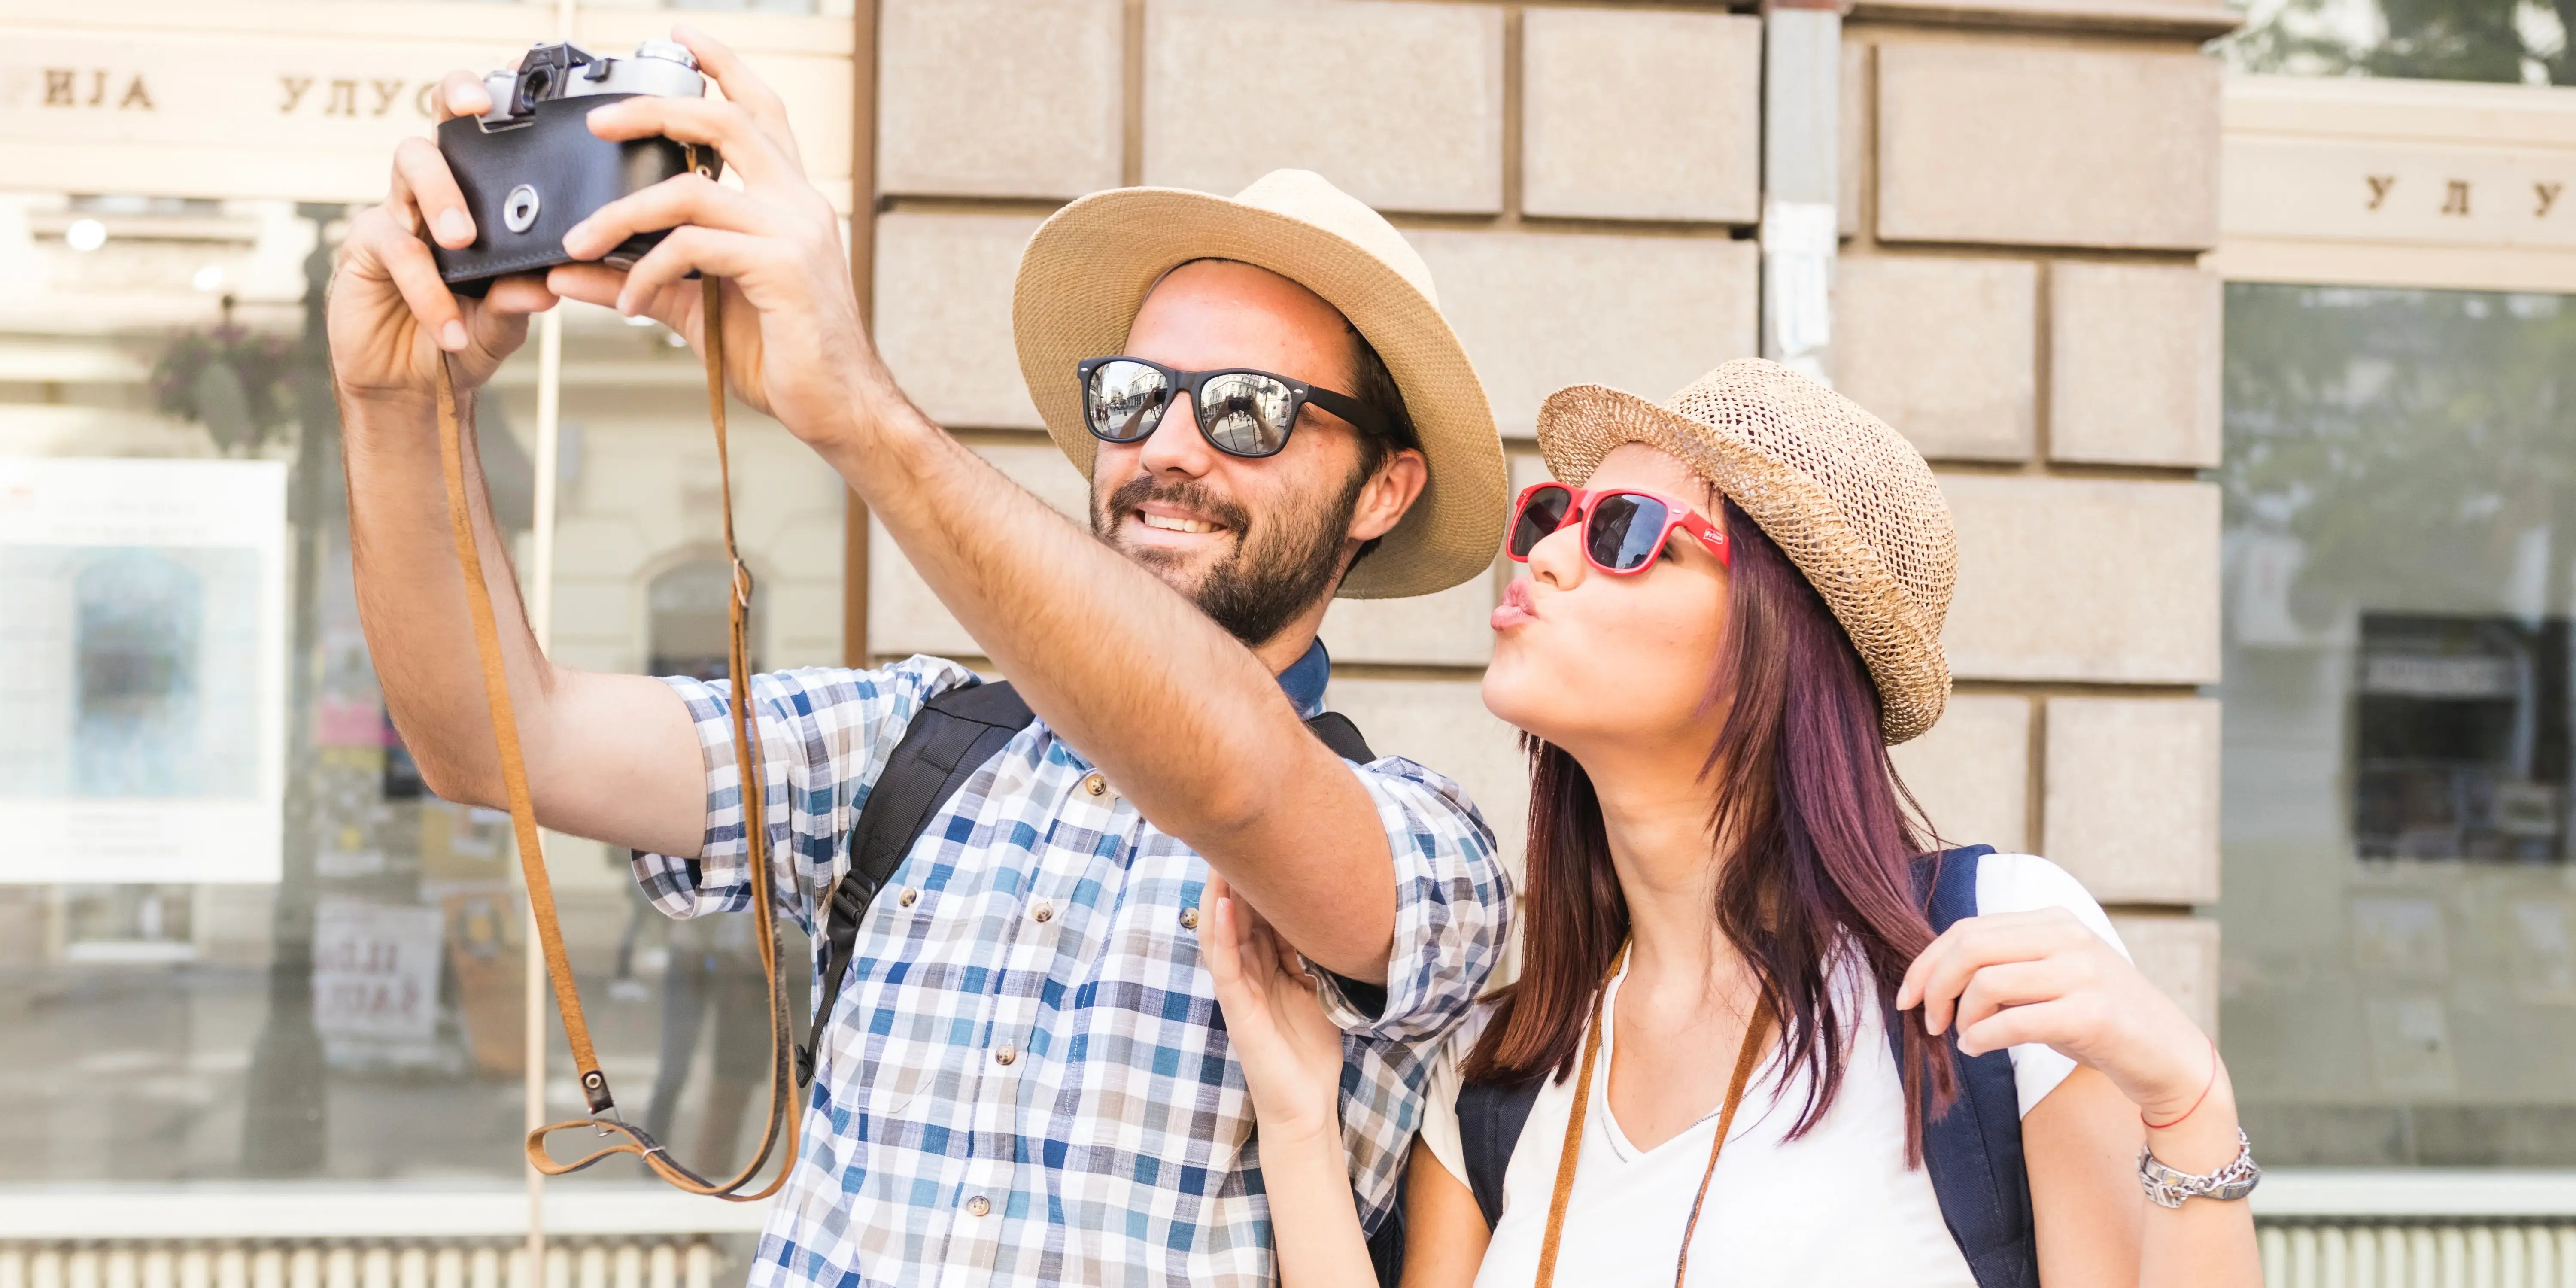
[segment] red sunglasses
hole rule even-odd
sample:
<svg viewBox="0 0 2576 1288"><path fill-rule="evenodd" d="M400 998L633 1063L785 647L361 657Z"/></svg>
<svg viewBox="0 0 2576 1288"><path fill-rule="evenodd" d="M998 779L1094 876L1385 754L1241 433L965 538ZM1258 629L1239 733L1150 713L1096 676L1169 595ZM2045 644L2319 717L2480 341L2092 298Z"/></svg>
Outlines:
<svg viewBox="0 0 2576 1288"><path fill-rule="evenodd" d="M1578 490L1557 482L1540 482L1523 491L1515 504L1507 553L1515 562L1526 562L1533 548L1548 536L1571 523L1583 523L1583 548L1590 565L1612 575L1632 575L1646 570L1677 528L1702 542L1723 566L1731 562L1724 532L1680 501L1635 489Z"/></svg>

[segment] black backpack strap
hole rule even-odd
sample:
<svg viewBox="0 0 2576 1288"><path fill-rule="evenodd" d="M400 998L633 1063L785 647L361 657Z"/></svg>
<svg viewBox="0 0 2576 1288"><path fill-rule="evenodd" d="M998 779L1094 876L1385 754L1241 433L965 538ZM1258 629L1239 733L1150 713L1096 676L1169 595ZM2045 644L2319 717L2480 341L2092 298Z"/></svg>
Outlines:
<svg viewBox="0 0 2576 1288"><path fill-rule="evenodd" d="M1338 712L1325 711L1306 721L1306 727L1342 759L1364 765L1378 759L1368 746L1362 733L1348 717Z"/></svg>
<svg viewBox="0 0 2576 1288"><path fill-rule="evenodd" d="M2018 1092L2008 1050L1998 1050L1974 1057L1961 1056L1950 1038L1940 1042L1959 1078L1959 1096L1948 1111L1934 1118L1928 1111L1924 1127L1924 1158L1945 1222L1980 1288L2039 1288L2034 1223L2021 1135ZM1980 862L1992 847L1975 846L1917 859L1913 871L1914 888L1936 935L1977 912L1976 878ZM1890 994L1882 1000L1891 1047L1903 1067L1902 1020Z"/></svg>
<svg viewBox="0 0 2576 1288"><path fill-rule="evenodd" d="M1491 1231L1501 1215L1504 1176L1515 1145L1545 1079L1541 1076L1518 1083L1468 1083L1461 1087L1455 1108L1460 1124L1467 1180ZM1398 1288L1402 1278L1405 1248L1405 1211L1410 1169L1409 1162L1400 1173L1393 1209L1369 1239L1368 1249L1380 1288Z"/></svg>
<svg viewBox="0 0 2576 1288"><path fill-rule="evenodd" d="M1468 1185L1491 1230L1502 1215L1505 1179L1510 1159L1545 1080L1543 1076L1510 1083L1466 1083L1461 1087L1456 1107Z"/></svg>
<svg viewBox="0 0 2576 1288"><path fill-rule="evenodd" d="M1381 1288L1400 1288L1406 1245L1406 1209L1410 1168L1409 1155L1398 1163L1397 1184L1391 1205L1375 1230L1369 1233L1366 1246L1376 1280Z"/></svg>
<svg viewBox="0 0 2576 1288"><path fill-rule="evenodd" d="M1338 712L1324 711L1306 721L1306 727L1342 759L1364 765L1378 759L1368 746L1362 733L1348 717ZM1373 1017L1383 1015L1387 994L1384 984L1374 984L1333 973L1335 981L1347 1000L1358 1010ZM1390 1227L1401 1223L1389 1220Z"/></svg>
<svg viewBox="0 0 2576 1288"><path fill-rule="evenodd" d="M824 932L829 949L812 1031L796 1055L799 1085L810 1083L814 1073L821 1026L829 1022L843 979L851 967L858 929L867 909L935 815L978 770L1035 717L1006 681L953 688L931 698L912 720L862 806L851 833L849 866L829 894Z"/></svg>

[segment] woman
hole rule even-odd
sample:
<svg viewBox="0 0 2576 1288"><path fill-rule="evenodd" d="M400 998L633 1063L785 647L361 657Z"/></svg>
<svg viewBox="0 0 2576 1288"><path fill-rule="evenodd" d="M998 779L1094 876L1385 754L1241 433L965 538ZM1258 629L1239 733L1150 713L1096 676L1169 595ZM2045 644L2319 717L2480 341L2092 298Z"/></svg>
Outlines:
<svg viewBox="0 0 2576 1288"><path fill-rule="evenodd" d="M2260 1282L2252 1222L2241 1198L2253 1175L2216 1047L2133 969L2097 905L2062 870L2031 856L1931 852L1884 749L1931 726L1949 689L1938 638L1955 568L1949 517L1927 466L1897 434L1844 398L1773 363L1724 365L1661 407L1594 385L1558 391L1541 411L1538 440L1557 479L1523 494L1509 551L1531 571L1505 594L1483 696L1535 748L1523 966L1517 985L1472 1022L1433 1084L1405 1198L1404 1283L1414 1285L1814 1283L2251 1285ZM1375 1282L1346 1182L1335 1103L1342 1050L1296 959L1217 881L1201 931L1232 1045L1247 1074L1283 1282L1291 1288L1342 1288ZM1517 1088L1528 1114L1516 1137L1459 1126L1460 1081L1482 1093ZM1508 1138L1496 1221L1469 1188L1468 1141ZM1975 905L1936 938L1922 893L1943 872ZM1957 1150L2011 1191L1962 1194ZM1965 1118L2019 1115L2018 1144ZM2015 1207L2027 1167L2020 1233L1983 1218Z"/></svg>

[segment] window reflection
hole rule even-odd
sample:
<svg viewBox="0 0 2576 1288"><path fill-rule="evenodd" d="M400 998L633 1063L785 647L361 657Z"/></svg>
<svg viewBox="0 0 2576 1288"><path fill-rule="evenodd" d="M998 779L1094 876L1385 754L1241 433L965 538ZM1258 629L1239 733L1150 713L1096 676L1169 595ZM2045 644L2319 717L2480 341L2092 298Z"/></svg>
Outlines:
<svg viewBox="0 0 2576 1288"><path fill-rule="evenodd" d="M261 728L287 729L282 841L262 843L265 881L120 880L87 849L26 859L40 883L0 884L0 1077L13 1109L0 1115L0 1185L328 1179L382 1190L389 1209L428 1189L518 1186L526 1045L524 901L506 815L437 799L394 734L357 614L337 433L313 322L344 208L286 203L0 194L0 262L33 266L0 292L0 351L22 371L87 372L76 380L0 380L0 458L113 458L116 466L184 458L288 471L286 504L269 492L262 533L289 527L285 558L216 545L12 546L0 554L0 763L10 782L141 809L179 808L279 789L251 752ZM700 362L659 327L635 327L605 310L567 309L553 654L581 669L723 677L729 592ZM574 969L624 1114L651 1122L693 1167L738 1167L761 1112L768 1032L748 914L675 923L638 904L624 851L550 834L547 849ZM737 514L747 558L762 575L750 630L755 668L840 662L843 484L776 423L737 407L732 415ZM535 489L536 356L533 344L495 374L475 425L493 505L523 571ZM178 399L151 375L188 335L192 362L271 354L274 370L242 360L215 396ZM581 1108L549 1013L547 1110L560 1118ZM788 927L781 953L801 1018L810 946ZM636 1186L637 1169L611 1164L555 1184ZM250 655L287 677L274 693L236 682ZM107 230L87 251L64 240L82 219ZM273 409L255 436L240 433L242 407Z"/></svg>
<svg viewBox="0 0 2576 1288"><path fill-rule="evenodd" d="M2362 617L2355 722L2354 840L2361 859L2563 861L2563 790L2568 778L2568 631L2564 619L2529 624L2508 618L2365 613Z"/></svg>
<svg viewBox="0 0 2576 1288"><path fill-rule="evenodd" d="M2571 764L2571 596L2576 579L2576 304L2557 296L2231 284L2226 313L2226 579L2222 1035L2250 1126L2272 1161L2285 1164L2566 1165L2576 1158L2576 983L2576 887L2566 866Z"/></svg>
<svg viewBox="0 0 2576 1288"><path fill-rule="evenodd" d="M278 819L265 730L286 729L284 827L247 869L284 878L201 884L127 880L112 845L76 845L36 858L58 883L0 886L0 1084L12 1087L14 1112L0 1115L0 1182L141 1182L286 1177L516 1180L520 1065L517 906L504 824L427 796L397 756L355 613L337 436L315 325L342 207L284 202L26 195L1 196L0 253L32 268L0 303L0 344L21 370L89 373L72 380L0 383L0 456L71 458L60 466L103 480L100 502L133 511L167 459L248 458L286 467L288 505L271 490L250 525L291 528L282 598L266 551L223 544L17 545L0 552L0 650L16 673L60 678L0 689L0 749L19 787L114 806L127 829L214 803L266 799L266 821ZM211 870L215 848L250 844L230 816L172 840L182 870ZM506 427L484 425L484 441L507 505ZM83 250L68 230L84 219L106 230Z"/></svg>

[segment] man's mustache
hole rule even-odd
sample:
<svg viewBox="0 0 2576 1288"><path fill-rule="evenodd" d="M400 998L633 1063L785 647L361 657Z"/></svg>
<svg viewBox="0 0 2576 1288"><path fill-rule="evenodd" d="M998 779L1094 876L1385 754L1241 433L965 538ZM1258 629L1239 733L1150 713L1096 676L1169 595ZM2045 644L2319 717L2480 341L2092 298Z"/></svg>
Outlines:
<svg viewBox="0 0 2576 1288"><path fill-rule="evenodd" d="M1248 535L1251 519L1248 509L1215 495L1193 480L1158 481L1141 473L1121 484L1109 497L1098 520L1103 537L1115 531L1115 517L1154 501L1183 508L1217 523L1234 533L1239 543Z"/></svg>

